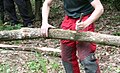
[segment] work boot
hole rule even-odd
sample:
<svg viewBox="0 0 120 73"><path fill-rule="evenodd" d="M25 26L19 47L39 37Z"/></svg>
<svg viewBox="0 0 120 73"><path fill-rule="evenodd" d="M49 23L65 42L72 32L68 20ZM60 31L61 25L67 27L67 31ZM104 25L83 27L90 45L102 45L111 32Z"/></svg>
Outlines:
<svg viewBox="0 0 120 73"><path fill-rule="evenodd" d="M31 23L27 23L29 24L24 24L22 27L34 28L33 24Z"/></svg>
<svg viewBox="0 0 120 73"><path fill-rule="evenodd" d="M30 28L34 28L33 24L31 23L30 23L26 25L28 26L26 27Z"/></svg>
<svg viewBox="0 0 120 73"><path fill-rule="evenodd" d="M86 73L100 73L99 67L97 61L97 60L94 53L91 53L90 55L86 57L82 62L81 60L81 64L82 64L84 68Z"/></svg>

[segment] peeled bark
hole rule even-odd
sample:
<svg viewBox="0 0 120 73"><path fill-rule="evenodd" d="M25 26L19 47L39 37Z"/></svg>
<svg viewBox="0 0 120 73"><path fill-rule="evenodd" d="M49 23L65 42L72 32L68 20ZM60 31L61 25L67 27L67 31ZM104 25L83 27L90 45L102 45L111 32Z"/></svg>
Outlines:
<svg viewBox="0 0 120 73"><path fill-rule="evenodd" d="M49 32L49 36L45 38L52 39L64 39L78 41L93 42L98 43L96 44L111 45L116 46L120 46L120 36L115 36L111 35L103 34L92 32L79 32L67 30L57 29L49 29L48 34ZM4 31L0 31L0 40L2 41L17 40L33 39L38 39L43 37L40 35L41 31L40 33L40 28L23 28L18 30Z"/></svg>

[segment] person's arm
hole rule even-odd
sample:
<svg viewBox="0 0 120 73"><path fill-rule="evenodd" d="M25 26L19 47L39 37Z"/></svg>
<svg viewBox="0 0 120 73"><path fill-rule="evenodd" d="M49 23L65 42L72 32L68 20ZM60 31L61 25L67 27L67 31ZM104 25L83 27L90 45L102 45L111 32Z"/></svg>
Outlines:
<svg viewBox="0 0 120 73"><path fill-rule="evenodd" d="M50 12L50 7L52 0L45 0L44 4L43 2L42 11L42 22L41 31L41 35L44 37L48 36L48 28L52 27L51 28L54 26L49 25L48 22L49 10Z"/></svg>
<svg viewBox="0 0 120 73"><path fill-rule="evenodd" d="M89 18L85 21L84 20L84 24L88 26L89 25L97 20L103 13L104 9L100 1L101 0L95 0L91 2L91 4L95 9Z"/></svg>
<svg viewBox="0 0 120 73"><path fill-rule="evenodd" d="M82 26L83 29L90 25L90 24L94 22L103 14L104 10L104 9L100 1L101 0L93 0L91 3L91 4L94 8L95 9L89 18L83 22L80 23L76 22L77 26L78 24L81 29Z"/></svg>
<svg viewBox="0 0 120 73"><path fill-rule="evenodd" d="M47 23L48 23L48 19L50 8L50 7L52 0L45 0L44 4L43 2L42 13L42 22Z"/></svg>

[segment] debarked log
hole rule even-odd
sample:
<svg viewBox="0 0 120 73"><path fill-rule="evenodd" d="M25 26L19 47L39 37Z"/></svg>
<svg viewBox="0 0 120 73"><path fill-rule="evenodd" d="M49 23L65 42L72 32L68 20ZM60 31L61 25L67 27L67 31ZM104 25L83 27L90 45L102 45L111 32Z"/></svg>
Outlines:
<svg viewBox="0 0 120 73"><path fill-rule="evenodd" d="M0 49L4 48L2 49L7 50L21 51L35 51L39 52L39 53L43 51L48 52L56 52L60 53L61 51L62 50L58 49L47 47L36 47L30 46L16 45L12 45L4 44L0 44Z"/></svg>
<svg viewBox="0 0 120 73"><path fill-rule="evenodd" d="M52 39L63 39L77 41L92 42L94 42L98 44L113 46L118 46L119 48L120 44L120 36L109 35L107 34L102 34L94 32L88 32L90 31L86 32L80 32L68 30L58 29L49 29L48 33L49 35L49 36L45 38ZM0 40L3 41L18 40L32 39L36 39L43 38L40 34L41 34L40 28L23 28L16 30L4 31L0 31Z"/></svg>
<svg viewBox="0 0 120 73"><path fill-rule="evenodd" d="M57 57L61 57L60 54L61 50L58 48L44 47L36 47L32 46L18 45L12 45L4 44L0 44L0 55L2 53L8 53L10 50L15 51L22 51L26 52L24 51L29 52L37 52L42 54L43 55L47 55ZM6 51L7 49L7 52ZM8 50L9 50L9 51L8 52ZM44 52L44 53L43 54L43 52Z"/></svg>

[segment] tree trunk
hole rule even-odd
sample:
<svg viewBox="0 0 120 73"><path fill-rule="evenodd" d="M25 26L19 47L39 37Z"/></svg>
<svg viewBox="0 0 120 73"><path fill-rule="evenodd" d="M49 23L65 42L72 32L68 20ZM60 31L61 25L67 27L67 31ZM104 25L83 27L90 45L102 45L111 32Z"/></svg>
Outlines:
<svg viewBox="0 0 120 73"><path fill-rule="evenodd" d="M40 21L42 16L41 15L41 10L42 4L42 0L35 0L35 19L36 21Z"/></svg>
<svg viewBox="0 0 120 73"><path fill-rule="evenodd" d="M103 34L92 32L79 32L67 30L57 29L49 29L49 36L45 38L56 39L65 39L77 41L93 42L100 44L107 45L120 46L120 36L115 36L111 35ZM13 40L17 40L32 39L38 39L43 37L40 35L41 31L40 33L40 28L23 28L19 30L4 31L0 31L0 40L2 41Z"/></svg>
<svg viewBox="0 0 120 73"><path fill-rule="evenodd" d="M0 27L4 22L4 9L3 0L1 0L0 5Z"/></svg>
<svg viewBox="0 0 120 73"><path fill-rule="evenodd" d="M30 14L28 14L31 18L32 20L34 17L32 9L32 6L30 0L25 0L26 2L26 3L28 9L28 13Z"/></svg>

